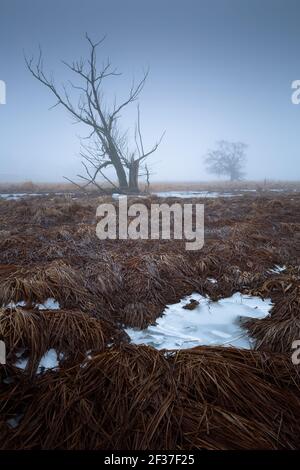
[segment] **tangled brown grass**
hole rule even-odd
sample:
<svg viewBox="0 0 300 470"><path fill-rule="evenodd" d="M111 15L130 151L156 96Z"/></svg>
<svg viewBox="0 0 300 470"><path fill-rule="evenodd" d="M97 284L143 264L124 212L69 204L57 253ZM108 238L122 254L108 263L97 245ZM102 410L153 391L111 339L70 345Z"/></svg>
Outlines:
<svg viewBox="0 0 300 470"><path fill-rule="evenodd" d="M300 195L287 193L282 195L262 194L229 199L206 199L206 241L203 250L193 253L185 251L183 241L99 241L95 234L95 214L99 199L92 195L88 198L46 197L15 201L0 201L1 232L0 237L0 337L7 345L7 364L0 369L0 449L185 449L294 449L300 447L300 372L291 360L291 341L299 339L300 289ZM150 347L130 345L124 326L143 328L154 323L167 304L177 302L185 295L197 292L215 301L238 292L272 299L273 307L269 316L261 320L247 320L243 325L255 340L255 351L224 347L202 347L179 351L158 351ZM42 356L53 347L59 355L59 369L36 374ZM60 304L58 310L47 310L40 308L50 297ZM15 366L19 356L29 359L24 371ZM159 199L147 198L147 205Z"/></svg>
<svg viewBox="0 0 300 470"><path fill-rule="evenodd" d="M22 410L22 417L19 426L6 432L1 441L1 448L22 448L109 449L210 449L297 448L299 444L299 376L295 373L295 390L288 390L283 387L284 381L275 385L270 369L278 370L279 377L291 372L289 360L283 355L269 357L268 368L264 370L262 353L229 349L225 360L222 354L224 348L199 347L193 350L171 352L157 351L149 347L128 345L117 348L107 349L82 363L66 369L62 368L59 373L49 372L37 378L34 384L22 384L23 392L13 385L0 397L6 404L6 417Z"/></svg>

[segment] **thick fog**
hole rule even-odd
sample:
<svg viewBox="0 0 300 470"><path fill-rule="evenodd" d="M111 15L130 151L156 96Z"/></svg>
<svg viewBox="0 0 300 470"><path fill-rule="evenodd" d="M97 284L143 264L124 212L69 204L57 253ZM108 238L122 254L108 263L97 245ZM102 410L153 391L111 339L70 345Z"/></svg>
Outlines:
<svg viewBox="0 0 300 470"><path fill-rule="evenodd" d="M111 0L107 1L99 0L0 0L0 79L6 86L6 104L0 104L0 181L62 181L64 175L73 178L80 170L80 137L88 136L89 130L83 125L75 124L66 111L59 106L49 110L56 102L50 91L32 77L25 65L24 54L37 58L40 44L43 51L45 72L53 73L57 87L74 77L60 60L72 61L87 56L88 46L84 37L86 31L95 40L107 35L98 53L99 64L109 56L112 63L124 75L112 77L105 83L106 101L126 98L133 76L138 80L149 66L150 72L145 87L140 96L141 124L146 147L151 147L165 130L165 136L157 152L152 155L149 164L153 173L152 180L165 181L198 181L216 178L205 171L203 157L209 148L213 148L216 140L240 141L248 144L246 175L247 179L300 179L299 148L300 120L300 106L292 102L292 82L300 79L300 30L299 26L300 4L298 0L181 0ZM128 112L122 113L120 124L123 130L132 129L136 116L136 102Z"/></svg>

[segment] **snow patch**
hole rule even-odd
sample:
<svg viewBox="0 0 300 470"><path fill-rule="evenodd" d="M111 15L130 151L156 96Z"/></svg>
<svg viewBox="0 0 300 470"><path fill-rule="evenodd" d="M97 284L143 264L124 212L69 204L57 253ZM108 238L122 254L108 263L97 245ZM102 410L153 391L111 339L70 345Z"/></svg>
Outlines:
<svg viewBox="0 0 300 470"><path fill-rule="evenodd" d="M37 372L38 374L44 372L45 370L52 369L57 369L59 366L59 356L54 348L50 348L44 355L41 359L38 368Z"/></svg>
<svg viewBox="0 0 300 470"><path fill-rule="evenodd" d="M60 309L60 305L59 304L55 299L51 298L49 298L42 304L38 304L37 307L41 310L56 310Z"/></svg>
<svg viewBox="0 0 300 470"><path fill-rule="evenodd" d="M153 195L162 198L166 198L170 197L175 198L203 198L210 197L208 198L229 197L239 196L243 195L239 193L227 192L205 191L160 191L158 192L151 192L150 196ZM126 195L119 194L117 193L113 193L112 196L113 199L120 199L126 197ZM141 198L145 198L148 196L144 194L137 194L133 197Z"/></svg>
<svg viewBox="0 0 300 470"><path fill-rule="evenodd" d="M270 273L280 273L286 270L286 266L275 265L272 269L269 270Z"/></svg>
<svg viewBox="0 0 300 470"><path fill-rule="evenodd" d="M46 370L52 369L50 370L57 370L59 366L59 360L63 359L63 355L62 354L58 354L56 350L52 348L51 348L43 355L39 363L37 370L37 374L41 374ZM15 368L16 367L20 369L25 370L28 364L29 359L28 357L22 358L24 357L20 357L15 364Z"/></svg>
<svg viewBox="0 0 300 470"><path fill-rule="evenodd" d="M18 414L20 415L15 415L15 416L7 420L6 422L9 427L13 429L17 427L18 427L19 424L23 416L23 414Z"/></svg>
<svg viewBox="0 0 300 470"><path fill-rule="evenodd" d="M195 293L184 298L178 303L167 306L162 317L158 318L156 324L143 330L139 330L135 328L127 328L126 331L134 344L145 344L158 349L184 349L202 345L210 345L233 346L240 348L251 349L254 343L242 326L242 318L264 318L269 314L272 304L270 299L263 300L258 297L251 297L236 293L231 297L214 302L207 297ZM199 304L195 309L191 310L182 309L185 304L192 299L198 300Z"/></svg>
<svg viewBox="0 0 300 470"><path fill-rule="evenodd" d="M16 200L21 199L27 197L39 196L39 194L32 193L13 193L9 194L5 193L1 193L0 196L0 198L7 200Z"/></svg>
<svg viewBox="0 0 300 470"><path fill-rule="evenodd" d="M151 193L159 197L164 198L170 197L179 198L208 198L229 197L233 197L239 194L236 194L228 192L224 193L211 191L160 191L162 192L157 192Z"/></svg>
<svg viewBox="0 0 300 470"><path fill-rule="evenodd" d="M55 299L51 298L49 298L42 304L33 304L33 307L42 310L56 310L60 309L60 305L59 304ZM20 301L16 303L15 302L11 302L5 307L7 308L26 307L28 302L24 301Z"/></svg>
<svg viewBox="0 0 300 470"><path fill-rule="evenodd" d="M20 357L22 358L19 358L15 364L15 368L16 367L20 369L25 370L27 366L29 359L28 357L24 358Z"/></svg>
<svg viewBox="0 0 300 470"><path fill-rule="evenodd" d="M64 196L64 195L73 197L73 193L56 192L52 193L46 193L48 192L44 193L0 193L0 199L9 200L16 200L33 197L54 196L54 197L59 196Z"/></svg>

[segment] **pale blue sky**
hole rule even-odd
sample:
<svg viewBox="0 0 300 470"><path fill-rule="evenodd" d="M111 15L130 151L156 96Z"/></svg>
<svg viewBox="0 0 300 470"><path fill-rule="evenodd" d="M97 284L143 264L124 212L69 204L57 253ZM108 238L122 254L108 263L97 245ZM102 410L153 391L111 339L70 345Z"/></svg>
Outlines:
<svg viewBox="0 0 300 470"><path fill-rule="evenodd" d="M123 78L115 78L109 85L107 92L123 98L134 74L138 78L146 67L150 66L150 75L140 101L145 142L151 145L164 129L166 134L160 149L152 158L155 180L203 180L212 177L206 174L203 164L203 154L219 139L244 141L249 145L247 175L248 179L300 179L299 153L300 107L291 103L291 82L300 78L300 30L299 26L300 2L296 0L108 0L0 0L0 80L5 80L7 87L7 105L0 105L0 180L61 181L63 175L72 177L79 171L79 135L86 135L83 127L74 125L63 109L48 110L55 102L49 91L30 75L24 64L23 49L29 54L37 54L39 44L43 47L45 68L53 72L58 84L70 78L60 61L71 61L86 53L87 47L84 37L86 30L95 40L107 33L107 38L101 50L104 59L108 54L113 62L124 74ZM124 115L123 128L130 127L134 116L130 113Z"/></svg>

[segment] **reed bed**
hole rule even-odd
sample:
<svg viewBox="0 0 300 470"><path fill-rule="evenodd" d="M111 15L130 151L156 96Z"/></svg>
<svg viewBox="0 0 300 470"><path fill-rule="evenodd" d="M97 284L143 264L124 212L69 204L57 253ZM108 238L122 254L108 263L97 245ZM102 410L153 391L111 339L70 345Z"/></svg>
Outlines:
<svg viewBox="0 0 300 470"><path fill-rule="evenodd" d="M0 449L166 449L170 450L207 449L295 449L300 447L300 369L291 362L291 342L300 335L300 195L287 189L281 196L262 191L257 194L230 198L185 200L184 202L205 202L205 246L198 252L185 252L184 241L99 241L95 234L97 206L102 199L92 194L88 197L49 196L15 201L0 201L0 337L7 345L7 364L0 369ZM124 327L144 328L155 323L168 304L178 302L183 296L196 292L216 301L237 292L271 299L273 306L269 316L261 320L248 319L242 324L255 341L255 351L225 347L201 347L178 351L159 351L150 347L130 345ZM60 361L57 369L38 372L39 361L51 348L57 352ZM175 198L165 200L150 196L133 202L145 202L148 208L152 202L181 202ZM53 298L59 306L56 310L45 310L41 305ZM25 370L15 367L20 355L28 360ZM104 198L117 206L117 201Z"/></svg>
<svg viewBox="0 0 300 470"><path fill-rule="evenodd" d="M274 352L285 353L292 350L292 343L300 338L300 318L289 318L282 321L272 317L267 319L257 320L252 319L246 322L244 326L256 341L256 345L255 346L257 350L269 350Z"/></svg>
<svg viewBox="0 0 300 470"><path fill-rule="evenodd" d="M127 335L110 322L96 318L82 311L24 309L17 308L13 309L0 309L0 336L5 342L7 351L7 362L11 365L16 364L18 351L22 351L22 356L29 359L25 370L31 375L35 375L39 363L43 355L50 349L55 349L61 358L61 363L73 364L84 360L86 356L94 351L103 351L107 345L113 343L118 344L122 341L127 341Z"/></svg>
<svg viewBox="0 0 300 470"><path fill-rule="evenodd" d="M124 345L118 348L109 348L80 364L42 375L32 384L13 385L1 395L2 402L6 402L5 417L14 415L22 409L22 417L18 426L1 436L0 445L1 449L25 448L64 449L167 449L171 450L190 449L276 449L285 448L294 449L299 446L299 401L298 394L274 384L272 379L257 362L258 356L262 362L262 353L256 352L255 359L250 351L231 350L225 361L222 357L223 348L219 348L215 356L215 348L204 347L193 350L171 352L157 351L149 347ZM289 368L288 359L269 356L273 368Z"/></svg>

